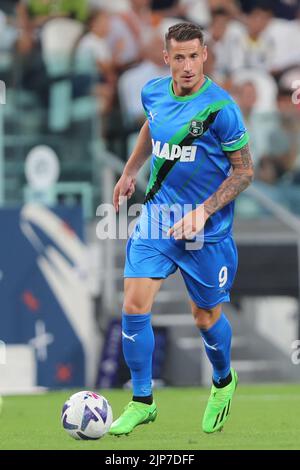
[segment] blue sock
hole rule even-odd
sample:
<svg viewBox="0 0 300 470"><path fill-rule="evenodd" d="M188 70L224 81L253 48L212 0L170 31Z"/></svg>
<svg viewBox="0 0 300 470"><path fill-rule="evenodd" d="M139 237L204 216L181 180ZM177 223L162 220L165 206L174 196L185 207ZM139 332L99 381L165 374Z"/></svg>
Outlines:
<svg viewBox="0 0 300 470"><path fill-rule="evenodd" d="M152 357L154 349L154 336L151 323L151 313L143 314L127 314L123 311L122 316L122 337L123 353L127 364L130 369L133 387L133 396L140 397L150 396L152 393Z"/></svg>
<svg viewBox="0 0 300 470"><path fill-rule="evenodd" d="M230 358L231 346L232 330L229 322L224 313L222 313L219 319L210 329L206 330L201 329L200 331L203 339L207 355L213 367L213 380L218 383L229 375L230 371Z"/></svg>

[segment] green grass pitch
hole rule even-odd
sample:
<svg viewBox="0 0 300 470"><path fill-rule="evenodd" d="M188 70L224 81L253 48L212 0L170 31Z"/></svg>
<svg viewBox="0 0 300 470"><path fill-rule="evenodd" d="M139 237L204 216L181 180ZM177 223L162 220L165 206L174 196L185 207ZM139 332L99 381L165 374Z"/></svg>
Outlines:
<svg viewBox="0 0 300 470"><path fill-rule="evenodd" d="M132 435L118 438L107 435L97 441L75 441L67 435L60 423L60 412L63 404L70 394L69 391L26 396L10 396L4 397L3 409L0 418L0 449L71 449L130 450L169 450L222 449L300 449L300 410L299 405L300 385L272 385L246 386L240 385L235 393L231 416L221 433L206 435L201 430L201 421L209 391L205 389L195 388L168 388L154 391L159 413L156 422L136 428ZM119 415L123 407L130 399L129 391L113 390L104 390L103 394L111 403L115 418Z"/></svg>

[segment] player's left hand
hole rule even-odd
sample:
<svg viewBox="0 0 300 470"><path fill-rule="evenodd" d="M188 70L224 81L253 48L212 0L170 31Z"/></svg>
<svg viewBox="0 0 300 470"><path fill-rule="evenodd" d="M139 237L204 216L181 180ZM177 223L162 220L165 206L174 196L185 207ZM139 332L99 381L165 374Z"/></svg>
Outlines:
<svg viewBox="0 0 300 470"><path fill-rule="evenodd" d="M173 236L175 240L191 240L203 229L206 222L208 218L208 216L205 212L203 203L196 209L190 212L171 227L168 232L168 236Z"/></svg>

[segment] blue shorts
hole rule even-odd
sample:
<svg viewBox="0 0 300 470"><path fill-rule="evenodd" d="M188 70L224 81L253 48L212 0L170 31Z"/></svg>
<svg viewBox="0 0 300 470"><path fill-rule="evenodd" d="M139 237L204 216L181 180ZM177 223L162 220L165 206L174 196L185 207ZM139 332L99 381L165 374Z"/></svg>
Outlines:
<svg viewBox="0 0 300 470"><path fill-rule="evenodd" d="M192 250L186 250L186 241L182 240L167 239L153 240L139 237L139 224L137 224L133 234L127 242L124 278L166 278L179 268L190 296L197 306L203 308L211 308L220 303L230 301L230 289L234 280L237 268L238 260L236 244L231 235L216 243L204 243L202 249Z"/></svg>

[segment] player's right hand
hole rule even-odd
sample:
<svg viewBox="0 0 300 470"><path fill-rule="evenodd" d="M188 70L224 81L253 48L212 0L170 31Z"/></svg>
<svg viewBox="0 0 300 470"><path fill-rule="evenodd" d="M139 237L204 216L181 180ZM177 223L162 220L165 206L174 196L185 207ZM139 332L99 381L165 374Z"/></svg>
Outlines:
<svg viewBox="0 0 300 470"><path fill-rule="evenodd" d="M116 212L120 211L119 210L120 205L124 202L124 197L128 198L129 200L135 191L135 185L136 179L134 176L123 174L116 185L114 189L113 198L113 202Z"/></svg>

